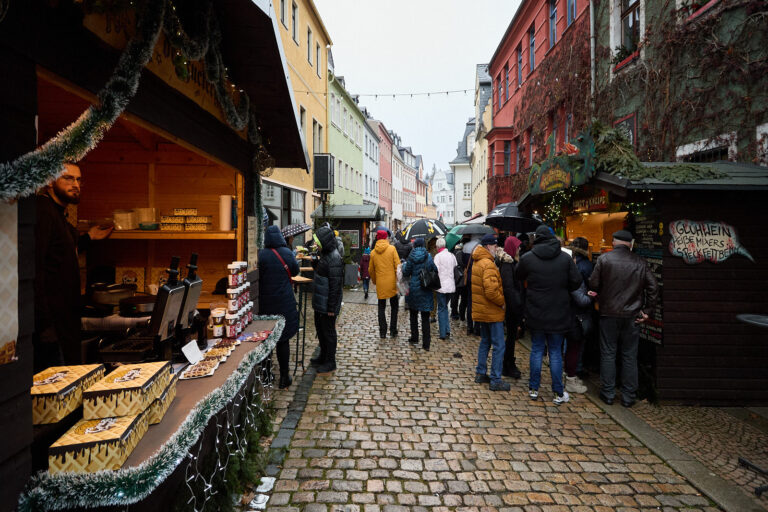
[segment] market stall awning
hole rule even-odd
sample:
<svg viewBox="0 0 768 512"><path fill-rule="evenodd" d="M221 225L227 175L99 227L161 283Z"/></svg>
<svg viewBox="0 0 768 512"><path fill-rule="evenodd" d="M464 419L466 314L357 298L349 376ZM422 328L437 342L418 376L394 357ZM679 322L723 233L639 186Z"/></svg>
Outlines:
<svg viewBox="0 0 768 512"><path fill-rule="evenodd" d="M380 220L382 217L380 208L376 205L351 205L344 204L340 205L326 206L326 216L330 218L341 219ZM311 218L322 218L322 204L311 213Z"/></svg>
<svg viewBox="0 0 768 512"><path fill-rule="evenodd" d="M647 178L639 180L632 180L604 172L598 173L595 177L595 184L609 188L630 190L645 189L664 190L662 189L689 190L768 190L768 167L736 162L719 161L699 164L704 167L709 167L721 174L720 178L704 179L682 183L677 183L654 178ZM689 165L685 162L642 162L643 166L649 168L658 167L673 168L677 166Z"/></svg>
<svg viewBox="0 0 768 512"><path fill-rule="evenodd" d="M309 169L310 161L293 96L287 63L272 3L264 0L222 0L215 3L222 27L224 57L229 66L234 83L240 84L247 93L260 122L265 145L279 167Z"/></svg>

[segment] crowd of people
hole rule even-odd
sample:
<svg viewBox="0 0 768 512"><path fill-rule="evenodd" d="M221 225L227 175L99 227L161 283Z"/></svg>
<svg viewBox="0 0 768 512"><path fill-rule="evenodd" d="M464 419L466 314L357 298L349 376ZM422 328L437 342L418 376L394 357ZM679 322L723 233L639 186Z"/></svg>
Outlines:
<svg viewBox="0 0 768 512"><path fill-rule="evenodd" d="M515 344L523 329L530 331L532 349L529 361L529 397L534 400L539 399L543 359L548 356L552 384L553 404L569 402L571 393L584 393L588 389L579 377L586 341L599 333L601 400L612 405L616 394L616 355L621 351L621 404L629 408L636 402L638 383L637 358L640 325L648 319L658 299L658 285L645 261L631 251L633 243L630 231L622 230L613 234L613 250L600 256L595 267L589 259L589 242L580 236L566 246L548 226L541 225L534 233L505 237L502 246L494 234L462 240L449 252L442 237L426 241L419 237L407 243L397 240L391 245L389 231L382 227L376 233L374 247L361 263L361 275L377 286L379 337L397 337L399 295L405 295L405 306L410 316L410 343L429 351L431 346L430 313L437 309L439 339L451 338L451 320L466 322L467 334L480 336L474 382L488 385L492 391L508 391L512 386L502 378L520 379L522 374L515 358ZM430 285L426 276L432 271L436 283ZM386 315L387 302L390 308L389 324Z"/></svg>
<svg viewBox="0 0 768 512"><path fill-rule="evenodd" d="M488 385L491 391L509 391L512 387L503 377L519 379L523 376L515 357L515 344L525 328L531 334L528 393L532 400L539 400L543 359L548 356L553 404L568 403L571 393L584 393L588 389L579 377L586 342L599 334L600 364L600 399L611 405L616 397L616 357L621 352L621 404L630 408L637 400L639 326L649 319L658 298L658 285L645 260L632 252L633 236L624 229L613 234L613 250L600 256L594 266L590 260L589 241L579 236L566 246L547 225L540 225L534 233L505 237L501 246L496 234L465 238L450 251L444 238L395 240L384 226L376 230L372 246L364 249L360 262L360 275L366 300L371 282L377 287L379 336L397 338L400 296L404 296L410 324L410 343L428 351L431 347L431 323L437 321L440 341L450 339L452 323L466 322L467 334L480 336L474 382ZM315 258L312 303L321 353L310 361L321 374L336 370L337 319L341 309L343 292L343 250L338 237L327 224L314 231ZM268 300L261 300L261 314L288 312L286 326L276 348L281 377L279 385L286 388L291 382L288 373L288 341L299 328L291 277L299 273L295 258L275 226L266 231L265 248L259 252L260 286Z"/></svg>

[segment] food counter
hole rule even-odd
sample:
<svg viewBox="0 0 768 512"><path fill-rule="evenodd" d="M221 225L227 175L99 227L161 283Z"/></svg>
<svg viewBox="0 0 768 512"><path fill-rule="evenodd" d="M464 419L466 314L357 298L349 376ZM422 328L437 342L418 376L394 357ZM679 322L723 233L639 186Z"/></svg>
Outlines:
<svg viewBox="0 0 768 512"><path fill-rule="evenodd" d="M273 331L265 341L257 344L243 340L210 377L177 381L176 395L160 424L151 425L120 470L91 473L62 472L56 474L41 472L34 476L19 501L19 511L34 511L74 509L124 510L128 504L143 510L170 510L179 499L189 499L184 509L198 509L217 492L212 484L217 472L221 473L234 452L245 453L248 447L246 436L248 427L257 428L265 416L264 402L270 398L263 393L270 389L261 387L261 363L275 347L284 327L284 318L277 316L257 316L244 332ZM202 460L216 460L213 468L206 468Z"/></svg>

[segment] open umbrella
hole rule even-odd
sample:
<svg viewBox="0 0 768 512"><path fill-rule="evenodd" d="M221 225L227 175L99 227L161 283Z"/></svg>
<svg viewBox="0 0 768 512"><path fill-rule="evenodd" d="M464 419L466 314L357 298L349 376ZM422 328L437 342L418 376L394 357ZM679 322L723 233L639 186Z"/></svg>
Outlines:
<svg viewBox="0 0 768 512"><path fill-rule="evenodd" d="M534 231L543 222L537 216L520 211L516 202L498 204L486 217L485 223L504 231L516 232L527 232Z"/></svg>
<svg viewBox="0 0 768 512"><path fill-rule="evenodd" d="M299 223L297 224L291 224L284 227L281 230L284 237L295 236L302 233L306 232L312 229L310 225L303 223Z"/></svg>
<svg viewBox="0 0 768 512"><path fill-rule="evenodd" d="M458 241L465 235L477 235L481 236L487 234L494 234L494 229L486 225L476 224L460 224L452 228L445 237L446 243L446 248L451 251L452 251Z"/></svg>
<svg viewBox="0 0 768 512"><path fill-rule="evenodd" d="M396 237L402 242L407 242L414 238L423 238L426 240L445 235L448 231L445 225L441 222L435 219L419 219L404 226L406 227L396 233Z"/></svg>

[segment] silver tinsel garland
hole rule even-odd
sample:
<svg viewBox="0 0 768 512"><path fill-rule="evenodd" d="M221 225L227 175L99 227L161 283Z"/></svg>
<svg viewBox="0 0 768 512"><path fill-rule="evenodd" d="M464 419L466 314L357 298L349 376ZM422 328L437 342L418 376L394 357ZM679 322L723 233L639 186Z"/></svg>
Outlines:
<svg viewBox="0 0 768 512"><path fill-rule="evenodd" d="M33 477L24 493L19 497L18 512L26 512L128 505L139 502L146 498L187 458L192 457L190 452L213 416L225 409L238 395L257 365L271 353L281 335L286 322L282 316L256 316L254 320L276 320L276 325L267 340L247 354L239 366L221 387L214 390L193 408L176 433L150 458L138 466L112 471L105 470L93 473L71 473L51 474L43 471ZM238 438L234 450L242 450L242 444Z"/></svg>

